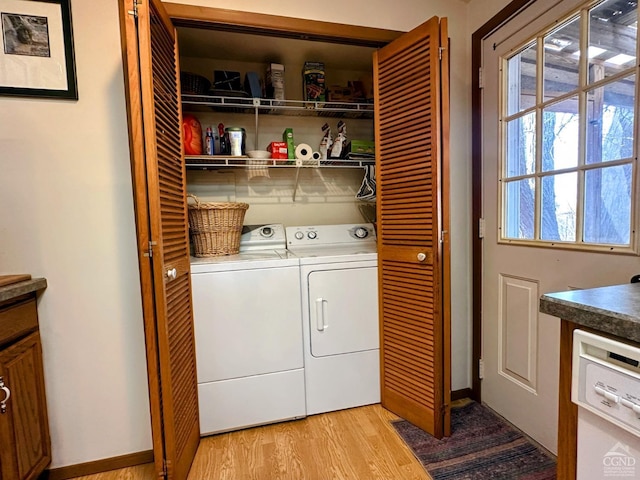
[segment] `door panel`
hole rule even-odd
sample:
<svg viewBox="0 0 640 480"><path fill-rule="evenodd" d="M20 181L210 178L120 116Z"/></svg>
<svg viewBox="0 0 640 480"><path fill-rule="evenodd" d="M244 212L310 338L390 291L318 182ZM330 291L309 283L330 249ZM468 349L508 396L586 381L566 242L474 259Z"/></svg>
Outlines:
<svg viewBox="0 0 640 480"><path fill-rule="evenodd" d="M189 251L185 186L185 170L181 145L181 109L179 99L179 70L175 31L159 0L137 3L137 21L133 14L135 3L131 0L121 2L121 16L126 70L132 170L145 329L154 454L158 475L166 470L167 478L181 480L186 478L199 442L198 404L189 261Z"/></svg>
<svg viewBox="0 0 640 480"><path fill-rule="evenodd" d="M300 297L300 282L299 267L270 268L193 274L192 279L196 337L196 348L199 383L209 382L294 369L303 367L303 354Z"/></svg>
<svg viewBox="0 0 640 480"><path fill-rule="evenodd" d="M535 280L518 278L506 275L500 275L498 334L499 342L500 373L535 391L537 376L537 339L538 323L537 308L539 296L539 286Z"/></svg>
<svg viewBox="0 0 640 480"><path fill-rule="evenodd" d="M579 1L538 0L483 41L482 56L483 89L482 94L482 192L486 234L483 240L482 305L482 356L484 363L484 378L482 382L482 400L489 406L555 454L557 445L560 320L538 312L539 297L545 293L576 288L588 288L627 282L637 268L637 258L622 255L497 243L501 227L500 206L499 158L503 156L520 160L520 151L508 144L504 153L500 147L499 108L503 99L499 93L501 57L517 51L540 32L585 2ZM535 207L533 197L526 197L514 189L522 198L521 211L514 210L505 223L506 236L514 236L508 228L515 218L524 238L533 238L537 228L541 230L541 237L545 238L545 206ZM567 155L551 155L540 153L552 165L565 160ZM534 225L534 216L522 212L541 209L540 225ZM532 167L521 160L517 165L523 172ZM523 111L532 104L530 99L521 99ZM519 80L523 84L532 77L529 73ZM542 180L539 187L543 194L548 193ZM510 83L509 87L517 92L519 87ZM516 108L504 102L509 111ZM507 189L505 195L512 195L511 190ZM572 153L577 159L578 151Z"/></svg>
<svg viewBox="0 0 640 480"><path fill-rule="evenodd" d="M443 290L448 288L444 281L445 250L440 240L447 229L442 204L449 201L442 189L443 161L447 161L447 146L443 140L443 119L448 119L448 96L442 94L442 80L448 81L447 62L441 63L440 57L446 49L446 22L435 17L374 54L374 74L376 114L376 137L378 196L378 236L381 348L381 367L382 403L387 408L439 438L449 432L450 363L448 359L450 336L448 308L444 308Z"/></svg>
<svg viewBox="0 0 640 480"><path fill-rule="evenodd" d="M318 357L379 349L378 307L375 302L368 301L377 288L377 267L362 268L314 271L309 274L307 279L309 287L309 310L311 341L311 352L314 357Z"/></svg>

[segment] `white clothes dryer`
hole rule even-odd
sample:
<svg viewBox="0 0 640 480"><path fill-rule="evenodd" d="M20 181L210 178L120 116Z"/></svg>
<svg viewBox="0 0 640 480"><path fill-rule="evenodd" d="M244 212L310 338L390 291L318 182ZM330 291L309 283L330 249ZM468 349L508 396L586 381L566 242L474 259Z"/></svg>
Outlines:
<svg viewBox="0 0 640 480"><path fill-rule="evenodd" d="M357 224L295 227L286 227L287 248L300 259L300 281L302 293L302 310L304 345L306 400L307 415L314 414L376 403L380 402L378 288L376 238L372 224Z"/></svg>
<svg viewBox="0 0 640 480"><path fill-rule="evenodd" d="M201 435L205 435L306 416L299 275L298 259L286 251L285 232L283 225L267 225L256 227L246 227L241 239L241 252L236 255L200 258L191 257L191 270Z"/></svg>

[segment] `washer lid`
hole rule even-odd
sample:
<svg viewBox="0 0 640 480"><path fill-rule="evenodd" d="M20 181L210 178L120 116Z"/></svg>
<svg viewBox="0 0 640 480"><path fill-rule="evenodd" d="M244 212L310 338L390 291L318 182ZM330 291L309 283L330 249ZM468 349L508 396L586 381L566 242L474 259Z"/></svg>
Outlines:
<svg viewBox="0 0 640 480"><path fill-rule="evenodd" d="M228 271L237 270L260 269L290 266L297 266L299 263L299 259L285 249L277 250L263 250L244 252L238 254L210 257L191 257L191 274Z"/></svg>

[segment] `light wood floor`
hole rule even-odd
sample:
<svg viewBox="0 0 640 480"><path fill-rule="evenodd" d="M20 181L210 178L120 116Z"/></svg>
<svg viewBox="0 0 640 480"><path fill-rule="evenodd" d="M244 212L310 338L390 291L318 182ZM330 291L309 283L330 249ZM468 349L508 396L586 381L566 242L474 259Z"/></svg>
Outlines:
<svg viewBox="0 0 640 480"><path fill-rule="evenodd" d="M390 420L398 418L378 405L363 407L313 416L304 419L202 438L188 480L430 480L429 476L391 426ZM75 480L156 480L153 465L149 464L88 476L79 477Z"/></svg>

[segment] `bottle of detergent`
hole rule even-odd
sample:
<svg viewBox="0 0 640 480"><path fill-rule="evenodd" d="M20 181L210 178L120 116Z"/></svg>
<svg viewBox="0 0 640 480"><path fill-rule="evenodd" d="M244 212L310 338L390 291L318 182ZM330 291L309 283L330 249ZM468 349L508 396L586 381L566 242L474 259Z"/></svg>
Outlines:
<svg viewBox="0 0 640 480"><path fill-rule="evenodd" d="M207 127L206 129L205 144L205 151L207 155L214 155L215 153L215 146L213 133L211 127Z"/></svg>
<svg viewBox="0 0 640 480"><path fill-rule="evenodd" d="M227 137L225 135L225 128L223 123L219 123L218 128L219 135L220 141L220 153L224 155L229 153Z"/></svg>

